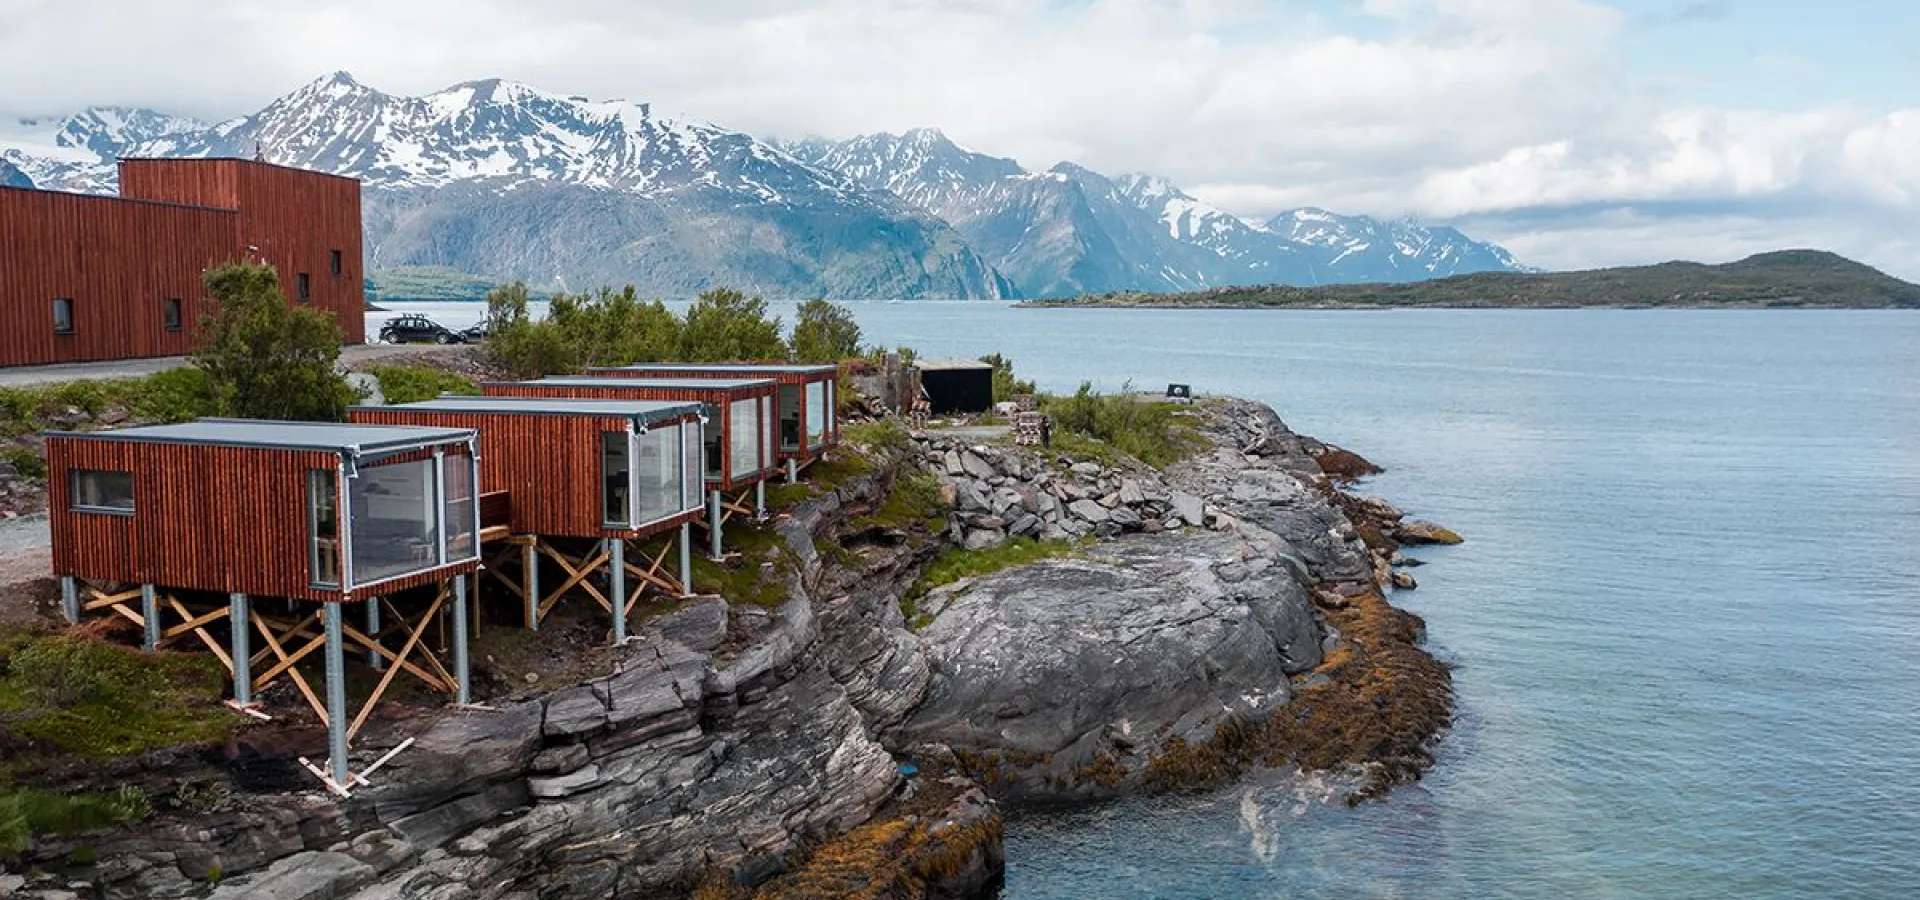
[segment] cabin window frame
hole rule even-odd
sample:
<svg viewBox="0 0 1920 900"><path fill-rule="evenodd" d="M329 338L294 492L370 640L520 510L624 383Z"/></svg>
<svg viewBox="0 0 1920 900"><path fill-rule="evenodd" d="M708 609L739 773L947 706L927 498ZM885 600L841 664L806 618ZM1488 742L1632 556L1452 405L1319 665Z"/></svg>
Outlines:
<svg viewBox="0 0 1920 900"><path fill-rule="evenodd" d="M89 514L131 517L137 513L137 484L133 472L124 470L85 468L76 468L68 470L68 508L70 512ZM125 506L84 503L81 498L86 493L81 486L89 479L98 476L115 477L125 480Z"/></svg>
<svg viewBox="0 0 1920 900"><path fill-rule="evenodd" d="M330 255L329 260L330 272L333 278L345 277L344 259L342 250L337 249L333 249L329 251Z"/></svg>
<svg viewBox="0 0 1920 900"><path fill-rule="evenodd" d="M437 448L434 456L402 462L388 462L388 458L412 451L403 450L355 460L348 474L345 523L347 553L344 558L349 589L358 590L420 575L462 560L450 560L447 551L446 489L439 452ZM421 560L408 560L409 568L398 569L399 561L367 562L367 566L384 565L379 571L362 572L361 543L353 531L362 526L361 511L354 508L356 502L371 506L372 498L393 495L388 491L360 490L369 474L390 466L417 469L424 466L421 497L402 496L401 503L415 503L426 514L420 518L404 517L391 519L402 524L417 520L430 534L430 547L411 543L407 552L417 555L424 550L432 558ZM382 548L389 548L392 542L377 534L363 536L380 539ZM368 523L381 521L368 513Z"/></svg>
<svg viewBox="0 0 1920 900"><path fill-rule="evenodd" d="M802 409L802 433L805 451L813 451L825 447L828 443L830 431L828 413L831 382L813 380L806 383L804 387ZM820 426L817 432L813 429L816 423Z"/></svg>
<svg viewBox="0 0 1920 900"><path fill-rule="evenodd" d="M56 297L52 299L51 309L53 334L60 336L71 336L77 333L76 305L74 297Z"/></svg>
<svg viewBox="0 0 1920 900"><path fill-rule="evenodd" d="M311 301L311 282L310 273L300 271L296 276L296 296L299 302L305 303Z"/></svg>
<svg viewBox="0 0 1920 900"><path fill-rule="evenodd" d="M164 330L171 332L178 332L184 330L184 310L182 298L169 297L163 299L163 308L162 313Z"/></svg>
<svg viewBox="0 0 1920 900"><path fill-rule="evenodd" d="M620 430L604 430L600 432L599 479L601 486L602 526L609 529L632 529L635 516L633 448L633 431L629 428ZM609 464L610 456L609 451L615 447L619 448L620 471L617 479ZM616 521L613 515L617 508L622 517Z"/></svg>
<svg viewBox="0 0 1920 900"><path fill-rule="evenodd" d="M346 570L347 543L342 537L344 519L341 514L340 471L337 467L330 469L309 469L307 475L307 521L309 533L308 559L309 565L309 585L316 588L335 589L343 587ZM331 511L333 526L331 535L323 534L321 510L323 499ZM327 578L323 561L331 551L332 578Z"/></svg>

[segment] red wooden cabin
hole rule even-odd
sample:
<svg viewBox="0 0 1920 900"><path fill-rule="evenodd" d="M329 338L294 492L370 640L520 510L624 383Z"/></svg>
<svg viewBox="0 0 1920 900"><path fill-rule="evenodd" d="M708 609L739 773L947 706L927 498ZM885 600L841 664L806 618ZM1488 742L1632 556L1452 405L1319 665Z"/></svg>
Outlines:
<svg viewBox="0 0 1920 900"><path fill-rule="evenodd" d="M247 594L337 603L446 580L478 566L475 436L471 430L444 428L377 428L353 425L205 419L192 423L85 433L46 434L53 568L57 576L103 583L145 584L184 590Z"/></svg>
<svg viewBox="0 0 1920 900"><path fill-rule="evenodd" d="M0 310L0 366L179 355L192 350L197 321L208 310L200 277L209 266L251 259L276 266L288 302L331 311L351 344L364 341L364 302L359 183L354 179L236 159L131 159L120 162L118 198L0 187Z"/></svg>
<svg viewBox="0 0 1920 900"><path fill-rule="evenodd" d="M838 367L834 365L777 364L646 364L613 368L598 368L588 371L590 376L619 378L646 377L705 379L765 378L780 384L776 401L777 433L775 452L777 460L804 465L839 443L840 431L836 408Z"/></svg>
<svg viewBox="0 0 1920 900"><path fill-rule="evenodd" d="M588 578L606 565L611 594L625 598L628 611L639 594L625 591L627 542L681 529L682 565L678 582L660 573L668 550L662 549L649 569L632 568L640 580L684 596L688 591L687 525L702 515L702 422L697 403L565 398L447 397L397 406L363 406L350 409L349 420L360 423L472 429L478 431L484 484L509 493L509 522L522 567L520 584L508 581L526 602L526 625L534 628L566 590L578 584L612 613L613 603ZM536 554L545 554L570 576L553 593L541 595ZM555 539L591 539L584 552L555 543ZM613 640L625 638L625 615L614 614Z"/></svg>
<svg viewBox="0 0 1920 900"><path fill-rule="evenodd" d="M704 447L704 471L707 487L729 492L756 485L779 470L775 454L774 405L779 385L771 379L704 379L551 377L531 381L482 383L482 392L488 396L515 397L564 397L624 400L700 402L707 419Z"/></svg>
<svg viewBox="0 0 1920 900"><path fill-rule="evenodd" d="M61 580L63 610L73 623L86 611L108 610L144 627L146 648L197 637L232 673L235 704L250 707L255 692L279 678L290 679L329 728L329 760L323 779L342 796L353 786L345 750L397 673L405 671L467 702L466 576L479 568L480 512L476 434L470 429L204 419L193 423L86 433L46 433L53 570ZM387 670L350 725L347 720L343 643L349 636ZM443 614L452 617L451 671L425 651L421 638ZM275 618L250 603L254 595L318 602L320 613ZM295 664L324 646L324 703ZM407 635L397 653L380 636L382 606ZM437 598L404 609L392 594L438 584ZM365 631L343 626L342 606L365 600ZM224 622L229 638L225 647L208 631ZM226 593L225 605L203 596ZM256 633L264 649L252 650Z"/></svg>

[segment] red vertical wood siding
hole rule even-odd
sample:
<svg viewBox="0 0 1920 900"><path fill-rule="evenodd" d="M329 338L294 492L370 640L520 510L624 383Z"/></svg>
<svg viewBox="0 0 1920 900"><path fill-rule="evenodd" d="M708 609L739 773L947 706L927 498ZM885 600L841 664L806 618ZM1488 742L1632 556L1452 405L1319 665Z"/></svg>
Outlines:
<svg viewBox="0 0 1920 900"><path fill-rule="evenodd" d="M336 471L342 457L336 452L55 436L48 436L49 494L48 501L54 574L96 581L153 584L164 587L335 602L349 598L340 590L311 586L307 474L314 469ZM135 500L131 516L70 510L70 472L76 468L132 472ZM382 592L444 580L455 573L474 570L476 562L447 565L400 581L381 584ZM445 451L465 455L465 444L449 444Z"/></svg>
<svg viewBox="0 0 1920 900"><path fill-rule="evenodd" d="M600 434L608 431L625 432L630 420L625 417L544 415L416 410L399 407L366 407L349 410L349 420L358 423L477 429L479 434L482 486L485 491L506 491L510 497L510 523L513 533L563 537L642 537L670 529L699 516L694 512L640 529L607 528L603 523Z"/></svg>
<svg viewBox="0 0 1920 900"><path fill-rule="evenodd" d="M185 354L193 348L193 325L205 308L201 274L207 267L238 259L233 243L237 214L232 211L21 189L0 189L0 365L23 365ZM54 332L53 299L73 300L73 333ZM182 328L166 329L164 303L169 297L182 300Z"/></svg>
<svg viewBox="0 0 1920 900"><path fill-rule="evenodd" d="M611 383L604 387L547 384L538 382L498 382L482 384L482 393L488 396L534 398L558 397L588 399L697 402L711 405L717 412L705 428L719 434L722 448L722 476L717 485L722 490L730 491L764 481L780 468L772 459L762 470L733 477L731 404L735 402L758 403L759 397L777 397L777 384L762 388L720 388L708 389L630 385ZM762 420L757 446L765 446L767 433L775 424Z"/></svg>
<svg viewBox="0 0 1920 900"><path fill-rule="evenodd" d="M246 258L274 264L290 303L297 303L297 273L309 273L310 306L334 313L348 343L364 342L364 296L359 184L355 180L242 160L129 160L121 162L121 198L0 187L0 366L180 355L192 350L196 323L207 310L201 276L208 267ZM55 334L52 308L55 297L74 300L74 333ZM165 327L165 300L181 299L181 328ZM342 273L331 274L331 251L341 251Z"/></svg>
<svg viewBox="0 0 1920 900"><path fill-rule="evenodd" d="M838 444L842 438L838 414L834 416L819 448L805 449L804 431L808 404L805 386L812 383L837 381L838 369L816 373L805 373L756 370L749 364L740 369L713 368L709 369L668 367L654 368L643 364L625 367L588 369L587 375L598 377L621 378L752 379L771 379L782 385L797 385L802 387L800 394L800 418L803 430L802 450L794 451L783 450L775 441L775 459L783 461L790 458L803 461L816 457ZM776 394L776 419L778 406Z"/></svg>
<svg viewBox="0 0 1920 900"><path fill-rule="evenodd" d="M296 304L297 274L308 273L311 291L308 305L334 313L349 343L364 343L364 280L360 183L354 179L246 160L124 159L119 166L122 197L236 209L235 252L275 267L288 300ZM330 269L333 250L342 252L342 273L335 277Z"/></svg>

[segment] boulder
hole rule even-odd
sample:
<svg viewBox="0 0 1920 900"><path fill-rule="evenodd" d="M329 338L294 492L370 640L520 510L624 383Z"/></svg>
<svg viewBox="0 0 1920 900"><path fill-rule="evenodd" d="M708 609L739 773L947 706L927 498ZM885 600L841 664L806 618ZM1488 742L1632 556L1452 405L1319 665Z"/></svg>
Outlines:
<svg viewBox="0 0 1920 900"><path fill-rule="evenodd" d="M1199 496L1181 491L1175 491L1172 495L1171 505L1176 516L1190 525L1197 527L1204 527L1206 523L1205 516L1204 501Z"/></svg>
<svg viewBox="0 0 1920 900"><path fill-rule="evenodd" d="M1147 500L1146 495L1139 483L1133 479L1127 479L1122 481L1118 490L1118 499L1119 503L1130 506L1144 504Z"/></svg>
<svg viewBox="0 0 1920 900"><path fill-rule="evenodd" d="M1107 508L1090 499L1080 499L1068 504L1067 510L1075 517L1092 524L1098 524L1109 520L1111 515Z"/></svg>
<svg viewBox="0 0 1920 900"><path fill-rule="evenodd" d="M1394 531L1392 536L1401 543L1413 545L1433 544L1452 545L1463 543L1464 538L1451 530L1432 522L1423 520L1402 522Z"/></svg>
<svg viewBox="0 0 1920 900"><path fill-rule="evenodd" d="M1319 664L1321 638L1306 589L1286 566L1240 564L1231 583L1221 577L1219 561L1262 555L1266 549L1238 536L1186 532L1127 538L1075 555L980 577L969 588L967 602L952 605L920 635L935 669L928 701L903 726L902 742L938 742L975 755L997 753L1003 758L1043 761L1004 788L1012 794L1079 796L1104 790L1078 775L1102 755L1118 762L1129 773L1111 788L1135 783L1155 750L1174 737L1201 743L1229 715L1264 715L1288 701L1288 676Z"/></svg>
<svg viewBox="0 0 1920 900"><path fill-rule="evenodd" d="M1129 507L1121 506L1112 510L1110 514L1112 522L1126 529L1137 529L1144 523L1141 516Z"/></svg>
<svg viewBox="0 0 1920 900"><path fill-rule="evenodd" d="M963 543L964 549L973 550L987 549L998 546L1005 542L1006 536L1004 532L998 530L978 529L970 529L966 533Z"/></svg>
<svg viewBox="0 0 1920 900"><path fill-rule="evenodd" d="M963 470L966 474L975 478L985 480L990 479L1000 474L993 467L973 451L966 451L959 454Z"/></svg>

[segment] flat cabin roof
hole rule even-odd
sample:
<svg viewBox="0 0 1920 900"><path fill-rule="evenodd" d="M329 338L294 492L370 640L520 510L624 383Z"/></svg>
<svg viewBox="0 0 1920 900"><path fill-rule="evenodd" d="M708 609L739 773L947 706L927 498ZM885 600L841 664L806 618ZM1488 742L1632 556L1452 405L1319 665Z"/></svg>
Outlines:
<svg viewBox="0 0 1920 900"><path fill-rule="evenodd" d="M931 359L917 360L911 365L923 371L964 370L989 370L993 368L991 364L977 360L950 358L946 359Z"/></svg>
<svg viewBox="0 0 1920 900"><path fill-rule="evenodd" d="M567 387L600 387L617 386L625 382L634 382L646 387L653 388L710 391L775 387L778 383L771 379L705 379L650 377L637 372L629 376L617 377L548 377L525 382L485 382L490 385L537 384Z"/></svg>
<svg viewBox="0 0 1920 900"><path fill-rule="evenodd" d="M354 410L416 410L430 412L568 416L591 416L632 418L644 424L671 420L701 413L700 404L688 402L547 397L535 398L468 396L444 396L439 398L412 403L381 406L355 406Z"/></svg>
<svg viewBox="0 0 1920 900"><path fill-rule="evenodd" d="M350 454L469 441L477 434L473 429L344 423L321 423L239 419L204 419L193 422L94 432L48 431L43 435L94 440L330 451Z"/></svg>
<svg viewBox="0 0 1920 900"><path fill-rule="evenodd" d="M668 371L737 372L746 374L798 375L837 373L838 365L792 364L644 364L632 366L595 368L595 372L647 372Z"/></svg>

